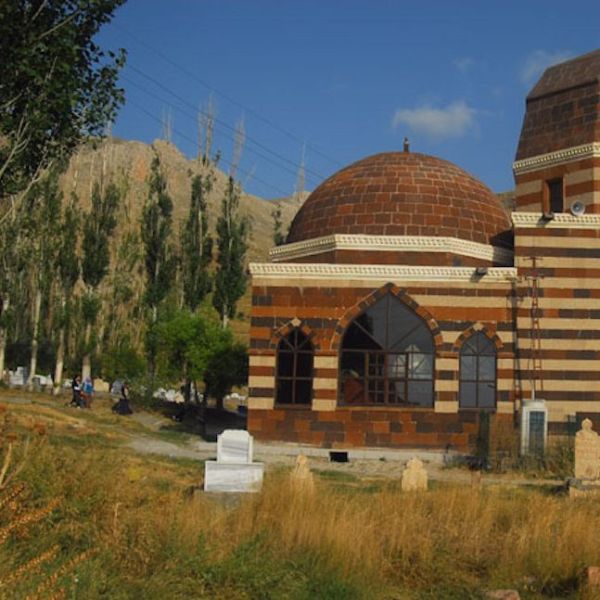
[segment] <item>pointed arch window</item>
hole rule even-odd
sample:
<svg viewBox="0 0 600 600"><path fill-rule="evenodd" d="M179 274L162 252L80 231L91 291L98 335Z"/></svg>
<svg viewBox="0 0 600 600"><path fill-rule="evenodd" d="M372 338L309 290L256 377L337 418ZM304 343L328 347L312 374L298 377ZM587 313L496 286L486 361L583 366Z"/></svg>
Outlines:
<svg viewBox="0 0 600 600"><path fill-rule="evenodd" d="M434 345L432 333L422 319L412 310L391 294L387 294L350 323L342 339L340 363L340 403L347 405L383 405L433 407L434 389Z"/></svg>
<svg viewBox="0 0 600 600"><path fill-rule="evenodd" d="M464 342L460 351L460 380L459 403L460 408L472 408L493 409L496 405L497 371L497 352L494 342L482 332L477 332Z"/></svg>
<svg viewBox="0 0 600 600"><path fill-rule="evenodd" d="M304 334L301 330L296 328L280 340L277 350L276 404L311 405L313 391L313 375L314 347L308 336Z"/></svg>

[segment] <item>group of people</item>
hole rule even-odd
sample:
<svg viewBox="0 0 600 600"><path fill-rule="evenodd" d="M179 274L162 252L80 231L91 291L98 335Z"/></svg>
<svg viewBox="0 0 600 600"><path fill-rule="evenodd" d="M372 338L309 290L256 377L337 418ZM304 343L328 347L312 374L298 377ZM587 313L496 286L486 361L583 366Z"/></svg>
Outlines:
<svg viewBox="0 0 600 600"><path fill-rule="evenodd" d="M72 396L71 405L80 408L85 408L90 409L94 391L93 381L91 377L87 376L82 385L81 377L78 375L73 378L71 386L72 390Z"/></svg>
<svg viewBox="0 0 600 600"><path fill-rule="evenodd" d="M73 379L71 384L72 392L72 397L70 405L81 409L85 408L90 409L94 392L93 378L87 376L82 384L80 375L76 375ZM127 381L121 381L118 391L119 399L113 406L111 410L117 414L124 415L133 414L129 404L129 390Z"/></svg>

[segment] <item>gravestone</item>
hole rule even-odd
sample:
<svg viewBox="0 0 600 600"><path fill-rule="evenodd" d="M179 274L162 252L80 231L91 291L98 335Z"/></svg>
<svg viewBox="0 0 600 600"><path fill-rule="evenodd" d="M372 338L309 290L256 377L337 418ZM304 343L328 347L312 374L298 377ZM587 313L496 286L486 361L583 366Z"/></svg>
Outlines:
<svg viewBox="0 0 600 600"><path fill-rule="evenodd" d="M568 481L569 496L572 498L583 497L596 496L600 495L600 437L592 428L592 421L589 419L584 419L580 430L576 433L575 440L575 459L574 478Z"/></svg>
<svg viewBox="0 0 600 600"><path fill-rule="evenodd" d="M244 430L226 430L217 437L217 461L205 461L205 469L204 492L254 492L259 491L262 485L264 470L264 463L253 463L253 438Z"/></svg>
<svg viewBox="0 0 600 600"><path fill-rule="evenodd" d="M583 419L581 430L576 433L575 442L575 478L583 480L596 480L600 479L600 438L596 432L592 430L592 421L589 419Z"/></svg>
<svg viewBox="0 0 600 600"><path fill-rule="evenodd" d="M308 465L307 457L301 454L297 457L295 466L290 475L290 481L295 489L300 492L310 492L314 491L314 477Z"/></svg>
<svg viewBox="0 0 600 600"><path fill-rule="evenodd" d="M401 487L403 491L423 491L427 490L428 484L428 475L425 469L422 461L417 458L413 458L408 461L405 469L402 474Z"/></svg>
<svg viewBox="0 0 600 600"><path fill-rule="evenodd" d="M244 463L252 463L253 455L253 439L247 431L243 430L225 430L222 434L218 436L217 445L217 461L221 463L233 463L237 464Z"/></svg>

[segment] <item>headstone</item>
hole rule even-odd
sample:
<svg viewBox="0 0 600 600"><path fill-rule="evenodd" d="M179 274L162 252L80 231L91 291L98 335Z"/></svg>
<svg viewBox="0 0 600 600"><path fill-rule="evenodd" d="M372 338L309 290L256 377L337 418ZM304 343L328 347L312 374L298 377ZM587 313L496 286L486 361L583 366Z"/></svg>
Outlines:
<svg viewBox="0 0 600 600"><path fill-rule="evenodd" d="M231 463L235 464L246 463L252 463L253 455L253 439L247 431L243 430L225 430L222 434L218 436L217 445L217 461L220 463Z"/></svg>
<svg viewBox="0 0 600 600"><path fill-rule="evenodd" d="M255 492L259 491L262 485L264 469L264 463L247 463L243 464L225 463L220 463L217 461L205 461L205 471L204 492Z"/></svg>
<svg viewBox="0 0 600 600"><path fill-rule="evenodd" d="M499 589L490 591L486 594L486 598L490 600L520 600L520 595L517 590L509 589Z"/></svg>
<svg viewBox="0 0 600 600"><path fill-rule="evenodd" d="M596 480L600 479L600 438L596 432L592 430L592 421L589 419L583 419L581 430L576 433L575 440L575 478L583 480Z"/></svg>
<svg viewBox="0 0 600 600"><path fill-rule="evenodd" d="M589 587L596 588L600 587L600 566L588 566L585 571L585 584Z"/></svg>
<svg viewBox="0 0 600 600"><path fill-rule="evenodd" d="M314 477L308 465L308 458L301 454L297 457L295 466L290 475L290 480L294 488L299 491L306 492L312 492L314 489Z"/></svg>
<svg viewBox="0 0 600 600"><path fill-rule="evenodd" d="M204 490L208 492L254 492L259 490L262 484L264 471L264 463L253 463L253 438L244 430L226 430L217 437L217 461L205 461L205 471Z"/></svg>
<svg viewBox="0 0 600 600"><path fill-rule="evenodd" d="M109 382L105 381L104 380L100 378L96 378L94 381L94 388L96 392L103 393L108 393L110 390L110 386Z"/></svg>
<svg viewBox="0 0 600 600"><path fill-rule="evenodd" d="M417 458L413 458L408 461L405 469L402 474L401 487L403 491L422 491L427 490L428 484L428 475L425 469L422 461Z"/></svg>

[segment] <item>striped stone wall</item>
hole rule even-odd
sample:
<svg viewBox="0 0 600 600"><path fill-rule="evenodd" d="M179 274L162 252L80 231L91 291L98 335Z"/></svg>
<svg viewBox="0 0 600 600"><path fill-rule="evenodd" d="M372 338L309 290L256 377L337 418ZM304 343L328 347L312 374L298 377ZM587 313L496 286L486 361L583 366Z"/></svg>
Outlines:
<svg viewBox="0 0 600 600"><path fill-rule="evenodd" d="M586 152L587 156L580 159L552 164L552 160L548 161L551 165L533 170L522 169L521 173L517 163L515 170L516 193L515 210L523 212L545 212L543 203L545 182L562 177L564 181L564 188L565 210L576 200L585 205L588 213L600 213L600 157L593 156L594 152Z"/></svg>
<svg viewBox="0 0 600 600"><path fill-rule="evenodd" d="M539 324L541 344L541 370L542 382L537 395L548 402L551 430L560 431L565 429L569 420L574 418L577 412L600 412L600 214L587 217L564 216L561 222L550 222L543 226L515 215L515 262L520 278L520 299L517 312L518 343L516 349L517 395L527 399L531 392L532 358L531 305L526 278L532 274L532 257L536 257L539 276Z"/></svg>
<svg viewBox="0 0 600 600"><path fill-rule="evenodd" d="M448 445L465 449L474 443L477 419L467 415L473 411L459 411L458 402L459 379L459 354L462 341L475 330L481 329L497 343L498 356L497 412L512 420L515 410L514 376L516 289L510 278L484 278L461 281L377 281L367 278L360 280L309 280L302 278L261 277L254 275L252 304L248 428L258 439L276 439L307 442L333 447L337 445L363 445L444 447ZM421 316L431 329L436 345L435 374L435 400L433 409L362 407L338 407L338 347L347 324L368 306L386 293L394 294ZM314 398L310 407L288 408L275 406L276 347L281 336L285 335L295 326L299 326L313 341L315 348L314 377Z"/></svg>

